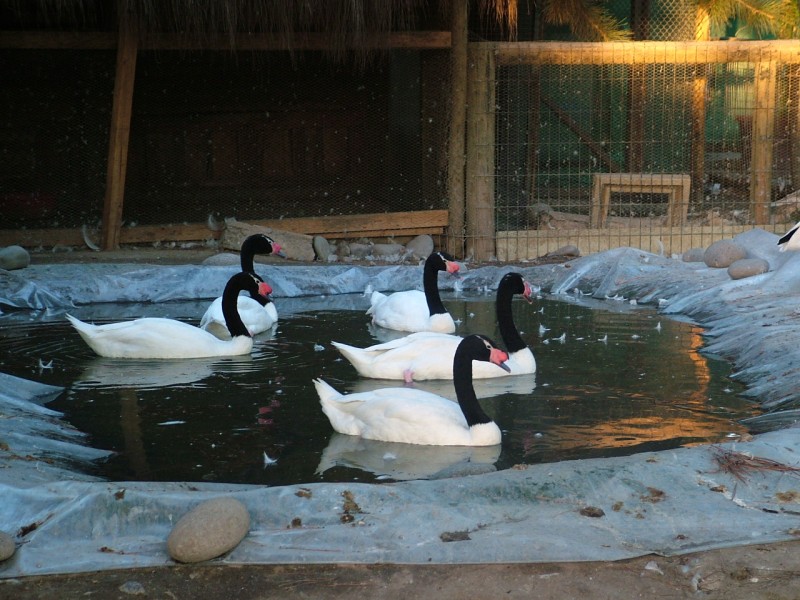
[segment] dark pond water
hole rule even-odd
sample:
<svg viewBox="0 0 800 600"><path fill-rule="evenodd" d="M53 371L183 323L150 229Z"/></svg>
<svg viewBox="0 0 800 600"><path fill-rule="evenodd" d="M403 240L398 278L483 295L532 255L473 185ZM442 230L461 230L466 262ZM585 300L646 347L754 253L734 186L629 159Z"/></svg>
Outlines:
<svg viewBox="0 0 800 600"><path fill-rule="evenodd" d="M693 324L665 319L653 310L610 301L590 307L579 301L544 298L530 306L518 298L514 303L515 320L536 357L539 368L535 376L475 382L484 407L504 431L501 449L431 448L369 442L335 434L320 408L311 380L320 375L342 392L398 383L363 380L329 343L335 339L362 347L383 339L387 332L373 331L364 313L365 299L337 297L337 309L326 309L325 299L278 301L281 318L274 332L258 336L252 356L174 361L134 361L97 358L61 317L32 321L0 320L0 371L67 388L49 407L64 413L67 421L90 435L92 445L116 452L93 473L114 480L201 481L281 485L321 481L365 481L425 477L442 470L506 469L518 464L631 454L734 438L745 431L737 420L758 414L758 407L740 397L741 387L728 379L729 365L703 354L702 330ZM500 340L494 324L494 297L490 295L444 299L449 309L460 322L459 334L482 332ZM203 313L206 303L141 305L138 315L167 315L191 321ZM103 306L100 313L75 313L98 323L113 321L114 306ZM450 383L429 382L427 387L454 397Z"/></svg>

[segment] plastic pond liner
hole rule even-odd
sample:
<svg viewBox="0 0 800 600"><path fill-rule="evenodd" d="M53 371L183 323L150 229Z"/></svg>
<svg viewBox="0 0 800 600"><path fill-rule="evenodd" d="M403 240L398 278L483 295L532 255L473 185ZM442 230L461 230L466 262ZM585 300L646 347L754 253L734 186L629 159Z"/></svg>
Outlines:
<svg viewBox="0 0 800 600"><path fill-rule="evenodd" d="M800 436L796 427L798 371L794 357L798 344L797 295L800 290L800 257L793 253L777 254L776 236L756 229L735 239L753 255L770 261L769 273L735 281L725 271L624 247L557 265L497 265L469 269L458 282L463 290L491 288L505 271L517 270L547 293L632 301L657 307L660 312L696 322L705 329L706 349L732 362L735 379L746 386L746 394L765 411L745 424L753 435L734 442L640 453L626 457L565 460L458 477L381 483L329 482L276 486L186 482L101 481L82 474L81 465L104 456L87 445L85 435L64 425L57 413L45 407L61 390L0 375L0 409L4 417L0 455L0 529L15 537L15 556L0 564L0 577L171 564L165 541L177 519L202 501L219 497L237 497L247 508L251 520L248 536L230 552L215 561L225 563L465 563L612 560L651 553L670 555L705 549L795 539L800 508ZM155 302L213 297L231 271L225 267L113 265L35 265L22 271L0 272L0 304L34 311L15 311L2 318L20 319L96 302ZM416 288L420 268L405 266L374 267L328 266L265 266L261 275L271 283L278 299L308 294L329 297L363 292L368 285L380 290Z"/></svg>

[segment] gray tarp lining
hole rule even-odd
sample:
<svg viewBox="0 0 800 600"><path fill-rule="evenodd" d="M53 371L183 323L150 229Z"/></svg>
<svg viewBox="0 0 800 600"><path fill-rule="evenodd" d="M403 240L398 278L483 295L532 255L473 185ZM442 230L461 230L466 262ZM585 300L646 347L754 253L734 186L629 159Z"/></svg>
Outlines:
<svg viewBox="0 0 800 600"><path fill-rule="evenodd" d="M774 235L754 229L736 239L751 255L768 259L771 272L735 282L724 271L623 247L560 265L483 267L467 271L457 283L463 290L493 288L504 271L519 270L542 289L580 302L589 297L657 304L664 313L694 320L707 328L712 351L729 359L755 399L777 410L754 423L766 432L748 442L639 454L632 457L561 462L456 478L379 484L312 484L278 487L90 481L69 467L102 454L83 446L80 433L59 425L58 415L39 406L54 390L28 385L8 394L8 380L0 381L0 412L17 426L0 432L10 451L0 450L0 528L19 537L16 556L0 565L0 577L170 564L164 543L175 521L200 501L220 495L236 496L247 505L252 521L249 536L220 562L239 563L382 562L458 563L609 560L651 553L666 554L795 538L800 524L800 479L796 473L773 470L749 471L743 481L721 469L714 457L723 449L800 467L800 428L795 428L798 382L797 351L800 334L797 294L800 289L800 255L777 253ZM42 319L62 318L64 307L95 302L152 302L213 297L230 274L231 268L190 266L148 267L125 265L51 265L0 274L0 304L47 309ZM418 287L419 267L259 266L259 272L274 286L276 298L363 292L368 285L378 290ZM342 522L346 490L360 509L351 523ZM10 438L10 430L31 432L26 442ZM29 459L39 455L51 457L46 463Z"/></svg>

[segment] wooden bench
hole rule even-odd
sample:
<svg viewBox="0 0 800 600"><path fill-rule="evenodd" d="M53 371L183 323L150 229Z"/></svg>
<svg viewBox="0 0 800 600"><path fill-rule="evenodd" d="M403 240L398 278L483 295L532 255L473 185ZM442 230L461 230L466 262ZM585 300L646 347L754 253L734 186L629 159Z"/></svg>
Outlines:
<svg viewBox="0 0 800 600"><path fill-rule="evenodd" d="M601 228L605 226L612 193L639 193L666 194L668 198L666 221L666 226L680 226L685 223L690 196L691 178L688 174L606 173L595 173L593 177L592 194L591 226L595 228Z"/></svg>

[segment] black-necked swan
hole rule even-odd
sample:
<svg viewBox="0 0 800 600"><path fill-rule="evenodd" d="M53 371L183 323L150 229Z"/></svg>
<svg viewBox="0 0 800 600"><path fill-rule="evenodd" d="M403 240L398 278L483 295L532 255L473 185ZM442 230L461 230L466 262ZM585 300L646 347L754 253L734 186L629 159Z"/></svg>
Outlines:
<svg viewBox="0 0 800 600"><path fill-rule="evenodd" d="M485 336L474 334L463 339L459 345L452 363L454 385L458 403L426 391L404 387L384 388L372 391L343 395L321 379L314 380L323 411L329 419L334 430L340 433L376 440L426 445L461 446L489 446L501 443L501 433L499 427L482 409L477 399L472 382L473 360L489 361L502 367L509 356ZM430 356L431 360L438 360L439 356Z"/></svg>
<svg viewBox="0 0 800 600"><path fill-rule="evenodd" d="M240 296L237 301L239 315L250 333L254 335L271 329L278 319L278 315L276 307L269 295L256 294L249 296ZM259 233L248 236L242 243L240 254L241 271L252 273L261 281L264 280L254 272L254 254L274 254L285 257L282 247L265 234ZM213 301L204 314L200 322L201 328L224 340L231 339L222 311L222 298L218 297Z"/></svg>
<svg viewBox="0 0 800 600"><path fill-rule="evenodd" d="M148 317L122 322L100 325L85 323L67 314L67 318L85 341L98 355L111 358L166 359L241 355L251 352L253 340L237 311L237 299L241 290L251 293L267 293L268 286L251 273L240 272L229 279L222 296L222 308L231 339L221 340L204 330L187 323L171 319Z"/></svg>
<svg viewBox="0 0 800 600"><path fill-rule="evenodd" d="M450 363L462 338L454 335L430 332L419 332L384 343L374 345L363 349L338 342L331 342L362 376L379 379L403 380L408 383L414 380L451 379L453 375ZM473 366L473 378L480 379L514 375L536 373L536 362L534 356L523 340L513 321L512 301L515 294L521 294L530 304L532 292L530 284L516 271L504 275L498 286L496 298L496 312L499 331L509 356L506 363L510 371L505 370L489 362L476 362ZM432 360L431 357L441 357L442 360Z"/></svg>
<svg viewBox="0 0 800 600"><path fill-rule="evenodd" d="M778 240L779 251L782 252L789 250L800 250L800 237L797 233L800 226L800 222L798 222L785 234Z"/></svg>
<svg viewBox="0 0 800 600"><path fill-rule="evenodd" d="M372 293L370 301L371 305L367 312L372 318L372 323L388 329L411 332L430 331L445 333L455 332L455 323L441 301L438 286L438 271L445 271L452 274L459 272L459 266L452 256L444 252L433 252L425 261L423 272L423 291L415 290L400 291L387 295L377 291Z"/></svg>

